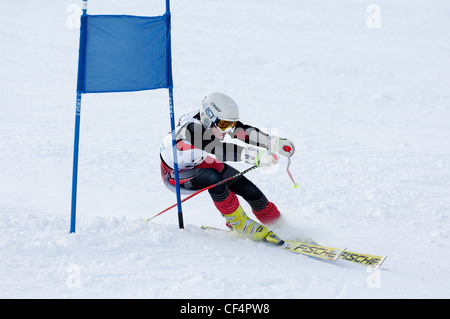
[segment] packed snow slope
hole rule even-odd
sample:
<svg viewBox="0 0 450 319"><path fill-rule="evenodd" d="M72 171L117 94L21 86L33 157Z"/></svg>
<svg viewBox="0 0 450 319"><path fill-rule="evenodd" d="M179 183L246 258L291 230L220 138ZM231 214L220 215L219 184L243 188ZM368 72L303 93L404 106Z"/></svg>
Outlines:
<svg viewBox="0 0 450 319"><path fill-rule="evenodd" d="M289 224L277 232L287 239L307 235L326 245L388 256L381 270L373 271L341 261L331 264L223 234L208 234L198 228L203 224L224 228L224 221L205 192L183 204L185 230L178 229L176 210L169 211L147 224L142 221L176 202L175 196L162 185L159 170L159 145L170 128L167 90L127 93L84 95L82 104L77 222L76 234L69 234L74 118L79 30L76 25L81 2L70 0L2 1L0 29L0 298L450 298L450 37L450 3L446 0L337 0L172 0L172 15L174 95L176 117L199 107L204 96L216 90L232 96L240 106L242 121L295 141L296 149L290 170L301 186L295 191L286 172L286 158L269 174L256 169L247 175L275 202ZM161 15L165 9L165 1L131 1L89 0L89 14ZM248 204L241 204L252 217ZM238 163L237 169L249 167Z"/></svg>

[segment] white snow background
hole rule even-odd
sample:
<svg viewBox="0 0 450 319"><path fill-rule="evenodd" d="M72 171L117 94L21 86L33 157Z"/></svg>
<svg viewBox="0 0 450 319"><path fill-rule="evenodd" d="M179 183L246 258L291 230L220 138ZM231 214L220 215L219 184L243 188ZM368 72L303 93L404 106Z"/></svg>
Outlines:
<svg viewBox="0 0 450 319"><path fill-rule="evenodd" d="M176 196L162 186L159 169L159 145L170 128L167 89L144 92L82 95L77 231L69 235L74 122L79 30L76 26L81 0L2 0L0 26L0 298L441 298L450 298L450 218L450 4L448 0L318 0L172 0L171 5L175 117L199 107L204 96L216 90L232 96L240 106L242 121L291 139L297 144L290 171L301 186L295 191L286 172L287 161L284 157L275 172L267 175L258 170L247 174L278 207L289 224L277 233L291 239L305 234L325 245L389 256L379 271L341 261L331 264L225 234L211 234L198 229L203 224L224 228L224 221L205 192L183 204L185 230L178 229L176 208L145 224L141 217L150 217L176 202ZM165 1L134 1L89 0L88 14L161 15L165 9ZM243 206L252 217L249 206L242 201ZM249 167L239 163L238 169Z"/></svg>

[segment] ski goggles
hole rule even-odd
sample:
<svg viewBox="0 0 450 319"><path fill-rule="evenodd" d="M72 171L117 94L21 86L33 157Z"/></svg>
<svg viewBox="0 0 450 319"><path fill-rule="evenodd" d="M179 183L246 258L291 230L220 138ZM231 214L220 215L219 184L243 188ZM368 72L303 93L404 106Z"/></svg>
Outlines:
<svg viewBox="0 0 450 319"><path fill-rule="evenodd" d="M217 128L224 132L232 130L236 125L237 121L222 120L218 119L214 122L214 123Z"/></svg>

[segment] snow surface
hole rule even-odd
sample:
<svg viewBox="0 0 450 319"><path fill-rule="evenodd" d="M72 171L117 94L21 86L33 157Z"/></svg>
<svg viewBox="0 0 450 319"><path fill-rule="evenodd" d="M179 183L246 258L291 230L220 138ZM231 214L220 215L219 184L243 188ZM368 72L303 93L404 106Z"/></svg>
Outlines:
<svg viewBox="0 0 450 319"><path fill-rule="evenodd" d="M175 196L163 187L159 172L159 145L170 128L167 91L84 95L82 106L77 223L77 234L69 234L75 95L79 31L74 25L81 2L70 0L2 1L2 18L0 22L0 298L450 298L450 221L450 3L446 0L339 0L172 0L174 96L177 117L198 107L206 94L217 90L231 95L240 105L242 121L294 140L297 146L290 170L301 187L295 191L285 169L287 162L284 158L275 173L265 174L258 170L247 174L281 210L289 225L278 231L282 237L311 236L321 244L388 256L381 270L375 271L341 261L331 264L223 234L209 234L199 229L202 223L223 228L225 224L206 192L184 203L185 230L178 229L176 209L162 215L146 225L140 217L150 217L175 202ZM89 0L89 14L159 15L164 12L164 1L134 1Z"/></svg>

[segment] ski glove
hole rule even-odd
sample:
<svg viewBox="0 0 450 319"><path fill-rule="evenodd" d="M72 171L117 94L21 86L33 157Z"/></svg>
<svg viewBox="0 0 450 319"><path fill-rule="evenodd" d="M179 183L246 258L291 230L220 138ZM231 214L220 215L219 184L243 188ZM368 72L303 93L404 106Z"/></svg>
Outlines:
<svg viewBox="0 0 450 319"><path fill-rule="evenodd" d="M295 152L295 147L293 142L287 139L274 136L269 136L268 139L268 150L273 153L278 153L287 157L291 157Z"/></svg>
<svg viewBox="0 0 450 319"><path fill-rule="evenodd" d="M249 146L244 148L241 154L241 161L257 166L264 170L269 168L272 166L277 164L279 160L279 156L276 154L274 154L269 151L265 149L261 149L253 146Z"/></svg>

